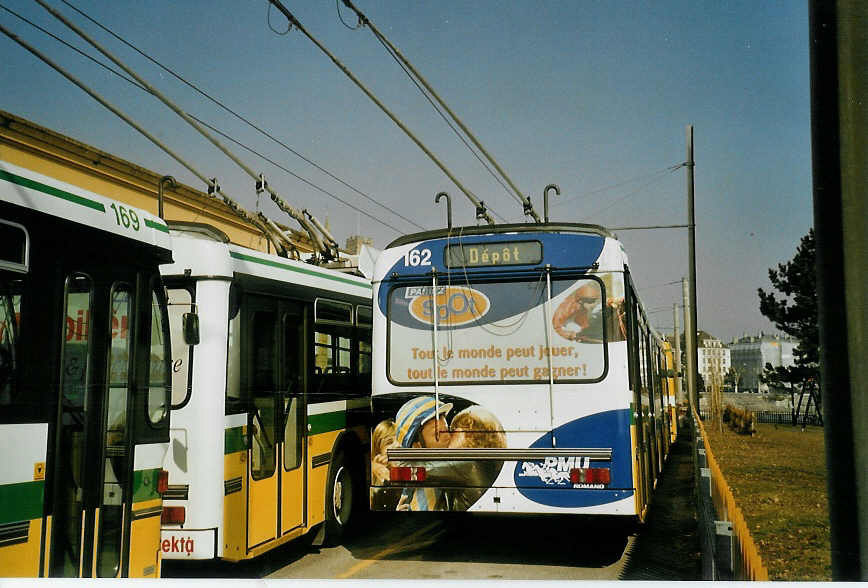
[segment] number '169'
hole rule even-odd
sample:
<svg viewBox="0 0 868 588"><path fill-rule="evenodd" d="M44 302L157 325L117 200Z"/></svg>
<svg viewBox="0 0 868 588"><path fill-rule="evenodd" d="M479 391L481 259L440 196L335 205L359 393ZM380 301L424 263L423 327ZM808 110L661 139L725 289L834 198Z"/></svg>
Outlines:
<svg viewBox="0 0 868 588"><path fill-rule="evenodd" d="M115 214L117 224L126 228L131 228L136 231L140 230L141 223L137 214L134 210L126 208L126 207L112 203L110 206Z"/></svg>

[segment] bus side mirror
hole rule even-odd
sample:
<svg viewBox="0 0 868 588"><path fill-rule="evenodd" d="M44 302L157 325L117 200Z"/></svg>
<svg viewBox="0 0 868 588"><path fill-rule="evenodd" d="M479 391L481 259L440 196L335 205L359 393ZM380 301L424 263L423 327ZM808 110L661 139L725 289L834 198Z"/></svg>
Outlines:
<svg viewBox="0 0 868 588"><path fill-rule="evenodd" d="M183 334L185 343L189 345L197 345L200 341L199 324L198 315L195 313L184 313L182 319Z"/></svg>

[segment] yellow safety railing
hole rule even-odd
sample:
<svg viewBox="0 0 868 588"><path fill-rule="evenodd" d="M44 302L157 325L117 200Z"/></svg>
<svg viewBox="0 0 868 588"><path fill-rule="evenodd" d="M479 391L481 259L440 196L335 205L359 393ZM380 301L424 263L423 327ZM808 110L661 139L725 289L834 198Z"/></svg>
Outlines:
<svg viewBox="0 0 868 588"><path fill-rule="evenodd" d="M708 442L703 425L698 415L694 415L705 449L707 466L710 471L711 498L715 515L720 521L730 521L732 528L732 580L769 581L768 570L764 564L741 511L737 505L731 490L720 468Z"/></svg>

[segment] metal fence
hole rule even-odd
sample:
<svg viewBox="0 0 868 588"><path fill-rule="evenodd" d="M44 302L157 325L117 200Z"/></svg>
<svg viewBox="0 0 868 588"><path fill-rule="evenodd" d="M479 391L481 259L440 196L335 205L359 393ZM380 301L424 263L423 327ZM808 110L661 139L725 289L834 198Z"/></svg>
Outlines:
<svg viewBox="0 0 868 588"><path fill-rule="evenodd" d="M756 423L762 423L788 425L793 425L793 415L791 411L752 411ZM820 416L815 413L806 415L800 414L797 419L796 426L801 426L804 424L815 426L822 426ZM703 410L700 413L702 420L708 420L711 416L708 411Z"/></svg>
<svg viewBox="0 0 868 588"><path fill-rule="evenodd" d="M700 420L694 412L695 467L698 519L702 556L703 580L748 580L767 581L769 577L743 516L707 442L704 428Z"/></svg>

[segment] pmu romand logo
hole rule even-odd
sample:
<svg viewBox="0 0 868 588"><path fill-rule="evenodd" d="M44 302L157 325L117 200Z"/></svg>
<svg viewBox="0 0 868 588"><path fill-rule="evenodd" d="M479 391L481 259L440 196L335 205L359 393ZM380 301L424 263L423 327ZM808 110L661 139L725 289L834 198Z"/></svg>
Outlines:
<svg viewBox="0 0 868 588"><path fill-rule="evenodd" d="M438 326L453 327L464 325L485 316L490 309L491 305L487 295L467 286L438 286L436 294L432 299L432 286L408 287L404 297L411 299L409 309L411 316L420 322L430 325L434 323L434 311L436 307Z"/></svg>

